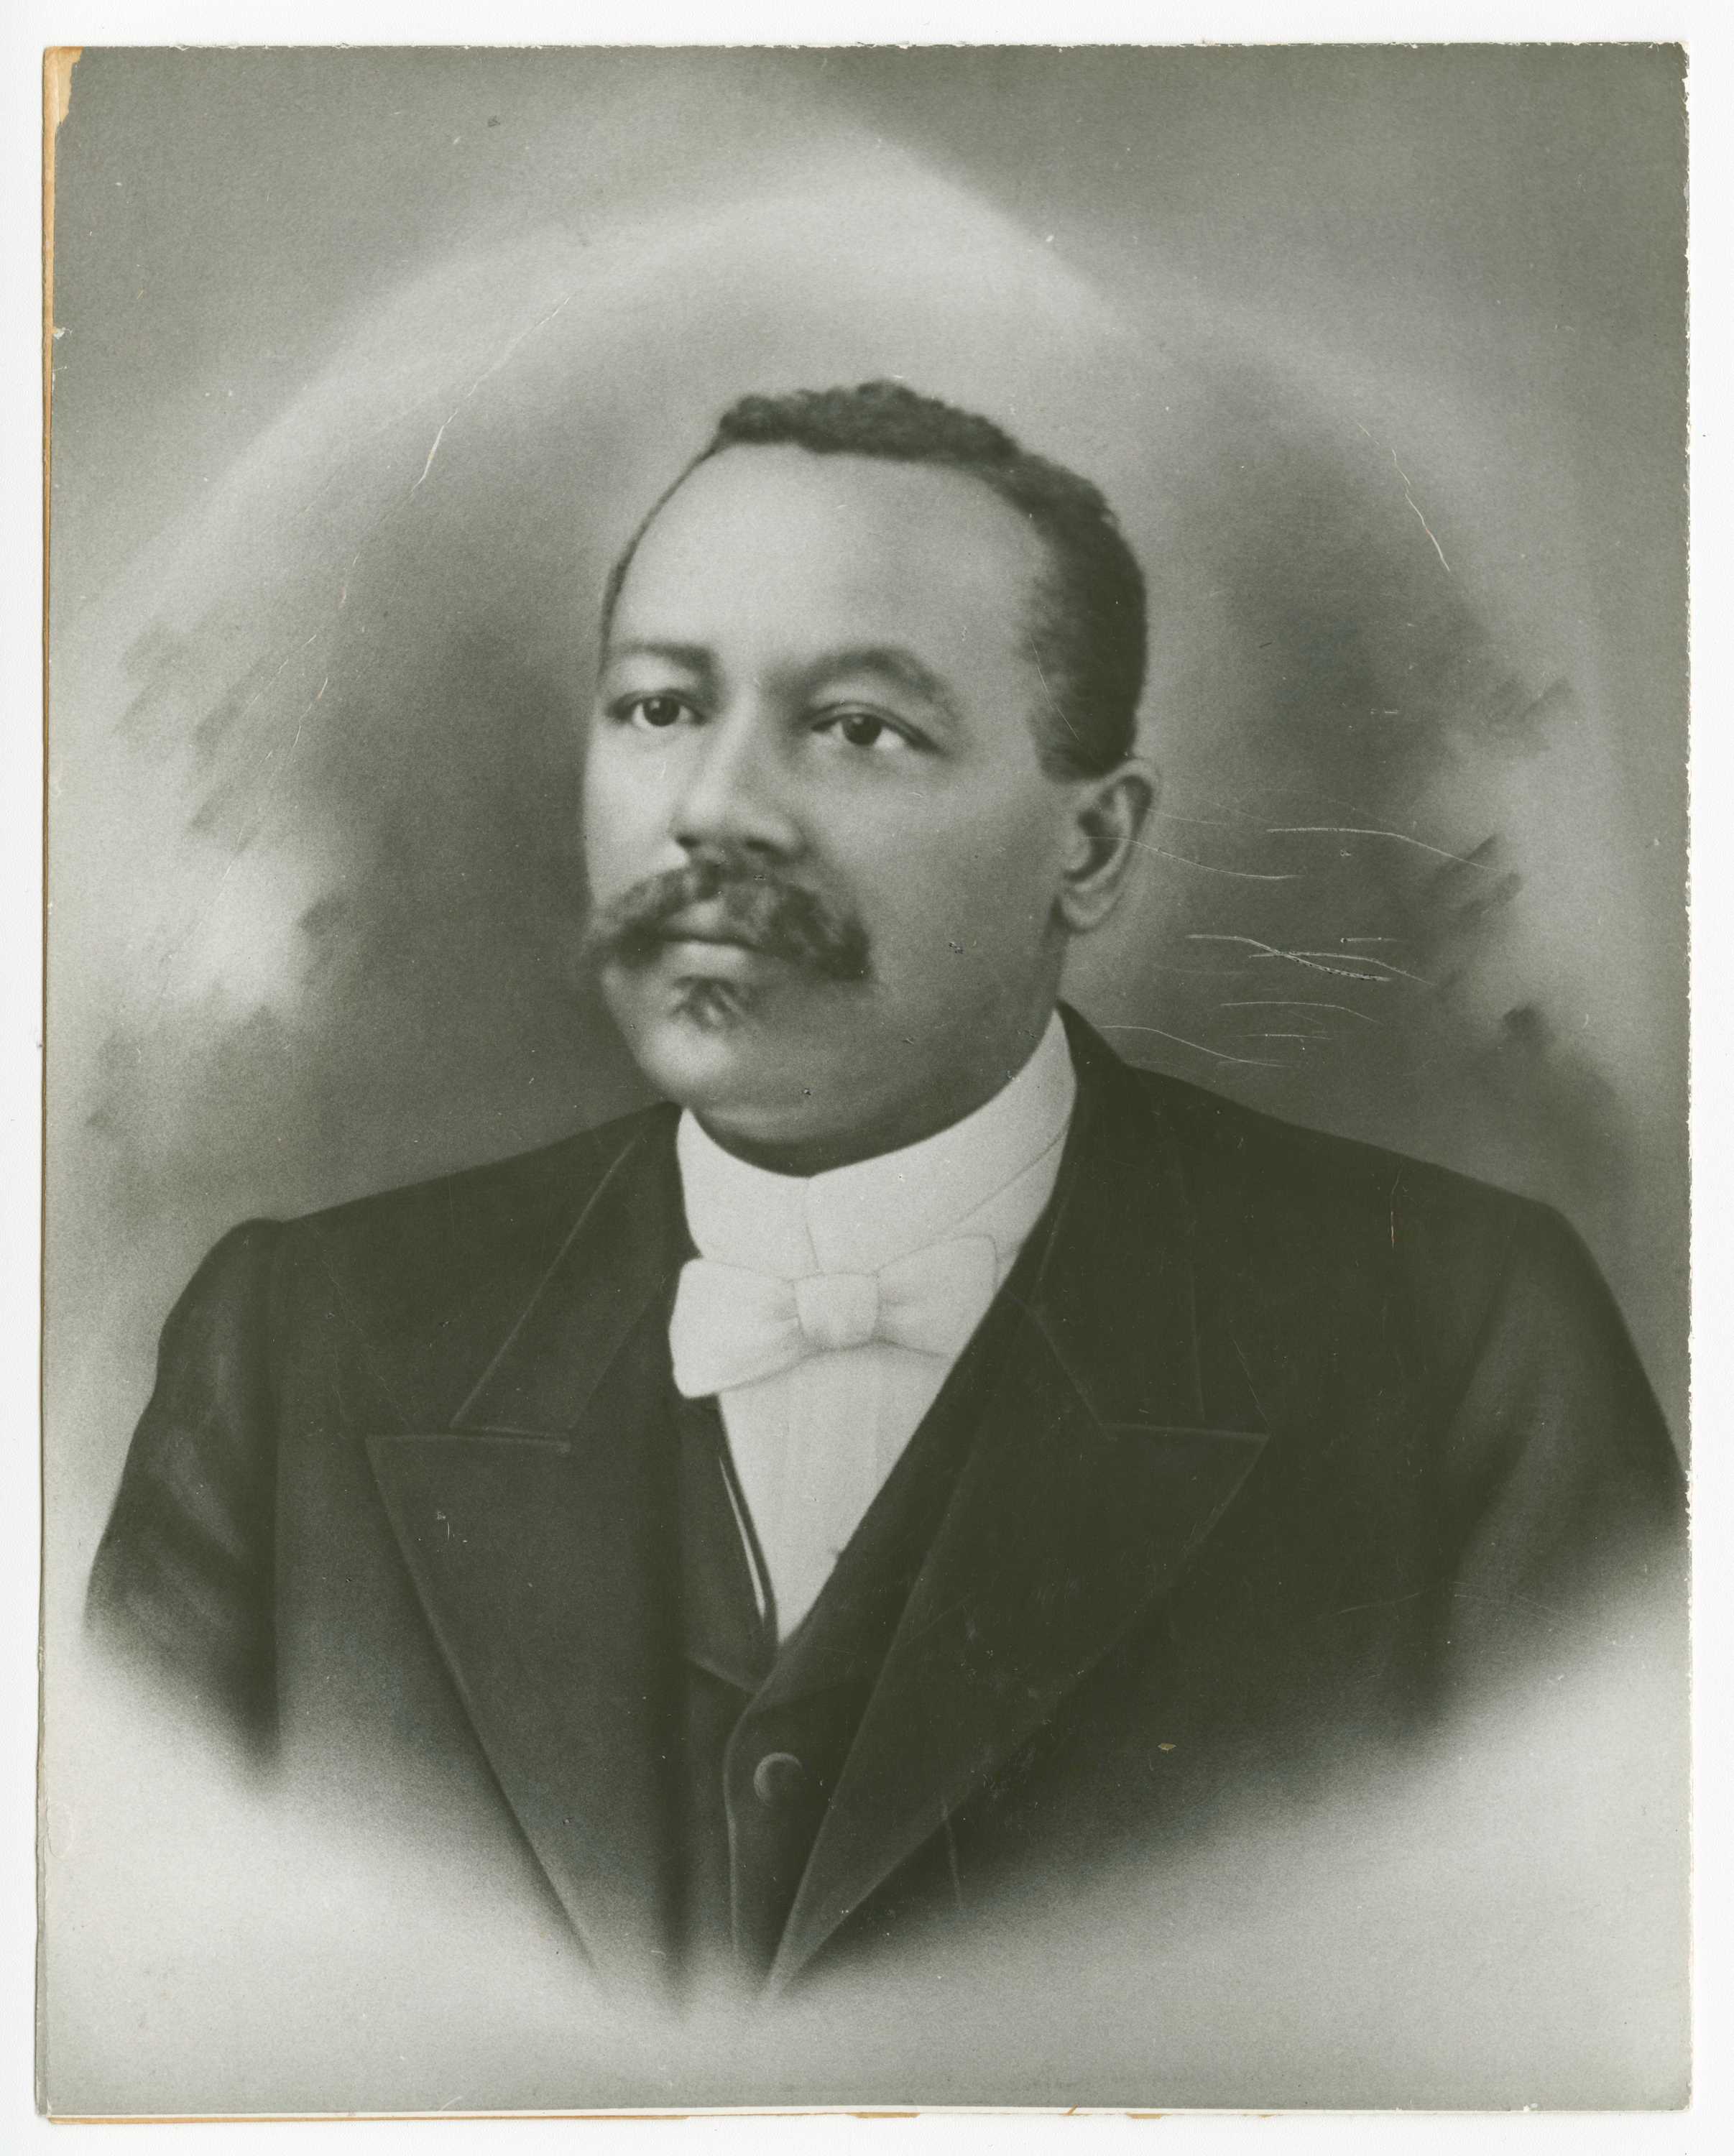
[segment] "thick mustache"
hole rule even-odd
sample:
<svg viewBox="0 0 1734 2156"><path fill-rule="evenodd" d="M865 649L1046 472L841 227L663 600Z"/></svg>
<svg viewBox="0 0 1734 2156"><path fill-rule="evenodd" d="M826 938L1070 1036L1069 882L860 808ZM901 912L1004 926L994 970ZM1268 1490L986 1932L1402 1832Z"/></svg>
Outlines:
<svg viewBox="0 0 1734 2156"><path fill-rule="evenodd" d="M643 966L651 962L667 942L680 939L670 926L689 909L703 905L720 911L721 920L705 930L706 937L735 940L827 979L839 982L864 980L869 973L869 939L859 921L820 895L772 876L762 867L731 857L706 855L641 880L598 911L586 930L585 949L593 961Z"/></svg>

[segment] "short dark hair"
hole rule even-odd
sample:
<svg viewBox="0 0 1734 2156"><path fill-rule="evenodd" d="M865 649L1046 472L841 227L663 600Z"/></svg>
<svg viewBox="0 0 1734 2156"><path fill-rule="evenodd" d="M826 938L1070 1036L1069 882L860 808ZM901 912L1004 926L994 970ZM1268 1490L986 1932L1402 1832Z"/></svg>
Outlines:
<svg viewBox="0 0 1734 2156"><path fill-rule="evenodd" d="M1050 572L1039 589L1031 631L1031 652L1047 692L1048 713L1037 734L1044 766L1059 777L1097 776L1113 769L1132 749L1147 658L1147 603L1143 574L1102 493L1090 482L1056 463L1028 452L1003 428L983 417L889 380L851 387L743 396L721 415L708 443L654 506L609 574L603 606L605 631L637 546L657 512L696 468L732 447L793 445L818 454L852 454L952 470L979 480L1027 519L1046 548Z"/></svg>

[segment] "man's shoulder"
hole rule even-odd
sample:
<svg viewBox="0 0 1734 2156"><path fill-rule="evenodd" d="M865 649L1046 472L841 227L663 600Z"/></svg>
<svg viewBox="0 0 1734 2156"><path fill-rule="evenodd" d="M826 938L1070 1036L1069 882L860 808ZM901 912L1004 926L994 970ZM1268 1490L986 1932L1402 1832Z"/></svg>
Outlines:
<svg viewBox="0 0 1734 2156"><path fill-rule="evenodd" d="M1147 1106L1167 1121L1198 1169L1229 1183L1266 1193L1270 1202L1349 1214L1387 1205L1394 1189L1408 1202L1447 1213L1508 1219L1535 1204L1517 1193L1438 1162L1388 1146L1298 1123L1167 1074L1126 1067Z"/></svg>
<svg viewBox="0 0 1734 2156"><path fill-rule="evenodd" d="M361 1197L275 1224L287 1257L313 1264L341 1289L380 1291L414 1300L429 1288L442 1300L478 1277L512 1281L553 1259L603 1188L643 1156L671 1142L675 1110L657 1103L539 1147Z"/></svg>
<svg viewBox="0 0 1734 2156"><path fill-rule="evenodd" d="M1581 1250L1572 1229L1546 1204L1449 1167L1388 1147L1295 1123L1164 1074L1133 1071L1132 1086L1153 1119L1177 1141L1199 1233L1248 1274L1273 1285L1293 1280L1322 1295L1350 1276L1361 1283L1379 1278L1422 1296L1461 1301L1463 1322L1470 1323L1519 1240L1577 1265Z"/></svg>
<svg viewBox="0 0 1734 2156"><path fill-rule="evenodd" d="M1619 1311L1592 1256L1574 1229L1548 1204L1398 1150L1293 1124L1185 1082L1138 1071L1131 1082L1149 1114L1153 1143L1160 1130L1177 1146L1200 1270L1213 1308L1242 1313L1236 1336L1273 1392L1322 1357L1340 1378L1364 1354L1395 1353L1402 1367L1436 1374L1466 1372L1480 1346L1498 1337L1508 1353L1547 1361L1557 1379L1606 1367L1609 1390L1640 1402L1629 1419L1659 1429Z"/></svg>
<svg viewBox="0 0 1734 2156"><path fill-rule="evenodd" d="M378 1224L454 1208L468 1216L512 1215L548 1201L578 1197L596 1186L628 1155L669 1131L679 1111L666 1102L657 1102L600 1123L586 1127L542 1146L394 1185L298 1216L296 1224L324 1235L362 1233Z"/></svg>

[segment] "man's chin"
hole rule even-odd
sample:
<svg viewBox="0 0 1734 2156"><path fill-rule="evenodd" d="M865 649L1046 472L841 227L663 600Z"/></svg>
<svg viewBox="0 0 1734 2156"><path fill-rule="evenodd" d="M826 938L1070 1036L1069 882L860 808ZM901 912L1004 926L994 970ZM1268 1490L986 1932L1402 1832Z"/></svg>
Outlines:
<svg viewBox="0 0 1734 2156"><path fill-rule="evenodd" d="M799 1084L795 1074L834 1033L840 985L820 981L780 962L767 960L758 966L690 971L658 966L644 969L608 968L602 981L609 1007L634 1059L654 1085L677 1102L700 1110L757 1096L783 1096Z"/></svg>
<svg viewBox="0 0 1734 2156"><path fill-rule="evenodd" d="M755 987L734 982L701 978L678 983L671 995L669 1021L690 1025L705 1034L721 1034L747 1024L762 994Z"/></svg>
<svg viewBox="0 0 1734 2156"><path fill-rule="evenodd" d="M664 946L649 963L606 968L603 978L608 1002L630 1043L669 1029L716 1034L774 1014L777 1006L799 1003L805 983L787 963L739 946L683 943Z"/></svg>

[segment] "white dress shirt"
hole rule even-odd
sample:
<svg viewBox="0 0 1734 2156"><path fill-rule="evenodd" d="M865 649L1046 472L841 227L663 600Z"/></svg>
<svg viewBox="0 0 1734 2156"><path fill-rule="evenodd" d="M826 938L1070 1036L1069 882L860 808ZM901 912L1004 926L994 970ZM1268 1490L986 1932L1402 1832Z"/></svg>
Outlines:
<svg viewBox="0 0 1734 2156"><path fill-rule="evenodd" d="M1056 1013L1032 1058L997 1095L961 1122L913 1146L806 1178L777 1174L746 1164L716 1144L689 1112L680 1119L677 1147L689 1231L701 1258L794 1282L818 1274L870 1274L952 1238L989 1238L995 1253L993 1289L1002 1285L1052 1193L1075 1097L1076 1081L1063 1026ZM717 1394L733 1460L770 1580L780 1635L786 1638L809 1609L844 1548L941 1389L957 1355L926 1353L875 1339L856 1347L809 1352L791 1367Z"/></svg>

